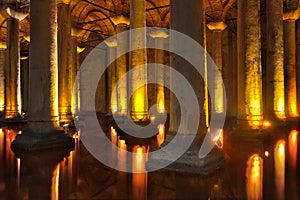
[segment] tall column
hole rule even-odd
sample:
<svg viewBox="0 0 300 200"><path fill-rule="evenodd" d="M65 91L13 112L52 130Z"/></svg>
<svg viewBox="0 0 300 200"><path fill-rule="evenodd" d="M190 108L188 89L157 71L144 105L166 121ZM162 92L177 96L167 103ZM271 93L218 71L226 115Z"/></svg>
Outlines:
<svg viewBox="0 0 300 200"><path fill-rule="evenodd" d="M30 46L30 52L29 79L29 109L28 114L29 118L27 128L24 132L16 137L16 139L11 146L13 150L33 150L57 147L65 147L74 146L74 139L68 137L60 131L58 131L59 122L58 115L58 96L57 92L58 88L57 48L57 10L56 1L52 0L30 0L30 9L31 13L30 22L31 27L30 34L31 41Z"/></svg>
<svg viewBox="0 0 300 200"><path fill-rule="evenodd" d="M148 120L148 108L147 85L146 87L147 79L147 68L137 70L133 73L130 81L133 89L137 85L146 85L141 87L134 92L131 98L131 110L130 112L133 119L137 121L140 120ZM135 32L135 34L131 34L130 39L130 45L135 49L140 49L131 52L130 57L130 63L131 61L130 67L132 68L147 64L147 55L145 47L146 47L146 34L145 30L140 30ZM130 29L142 28L146 27L146 0L130 0Z"/></svg>
<svg viewBox="0 0 300 200"><path fill-rule="evenodd" d="M246 118L239 118L248 120L249 126L256 127L261 125L261 121L263 117L262 102L262 73L260 55L260 33L259 14L260 2L257 0L250 0L246 2L244 1L239 1L238 7L238 17L241 17L238 22L238 37L239 49L245 49L238 53L244 53L245 57L239 58L239 84L243 84L239 86L238 92L244 94L239 94L239 117L243 117L244 113ZM243 111L243 106L245 106Z"/></svg>
<svg viewBox="0 0 300 200"><path fill-rule="evenodd" d="M113 88L115 88L117 79L116 76L116 64L114 61L116 57L116 51L117 41L115 40L105 40L105 42L107 46L107 63L112 62L109 66L107 70L107 86L108 100L109 114L115 114L117 111L117 94L115 93L113 93Z"/></svg>
<svg viewBox="0 0 300 200"><path fill-rule="evenodd" d="M128 44L129 38L127 34L123 34L121 35L117 35L117 45L116 49L117 53L116 68L116 77L118 82L117 89L117 110L120 115L127 115L128 109L127 111L128 107L127 102L128 102L127 95L127 78L122 79L122 81L119 81L123 75L125 75L127 71L127 55L121 55L120 52L125 49L128 49ZM129 19L123 16L119 16L112 19L115 25L116 34L118 34L128 30L130 23Z"/></svg>
<svg viewBox="0 0 300 200"><path fill-rule="evenodd" d="M222 31L228 26L223 22L214 22L207 24L207 26L212 32L213 47L212 48L212 58L218 68L219 74L223 75L222 53ZM211 74L210 78L212 79L213 89L215 90L211 91L210 91L212 96L211 98L214 103L214 107L212 108L214 113L224 113L224 106L225 106L223 90L222 80L217 79L217 78L216 74Z"/></svg>
<svg viewBox="0 0 300 200"><path fill-rule="evenodd" d="M286 113L288 117L296 117L298 116L297 105L297 95L296 72L296 30L295 23L298 18L299 18L298 14L297 14L293 12L289 13L284 13L284 18L283 16L284 22L284 57L284 71L286 80L285 81L286 85L285 86L285 93L286 95L285 100L286 104L285 105Z"/></svg>
<svg viewBox="0 0 300 200"><path fill-rule="evenodd" d="M5 114L6 112L5 118L14 118L20 114L21 103L20 76L20 56L19 33L19 19L13 18L11 17L7 19L7 63L5 73L5 80L6 84L5 89Z"/></svg>
<svg viewBox="0 0 300 200"><path fill-rule="evenodd" d="M79 70L78 50L78 45L77 38L79 33L78 32L78 31L72 29L71 39L70 44L71 57L70 61L71 69L71 75L70 86L72 90L72 97L71 102L72 111L73 115L77 113L79 108L79 82L78 82L75 84L76 77Z"/></svg>
<svg viewBox="0 0 300 200"><path fill-rule="evenodd" d="M165 79L163 70L157 67L156 67L155 71L156 85L156 104L158 105L157 110L158 113L164 113L166 109L165 106L165 98L164 85L165 85L164 81ZM150 33L150 37L152 37L155 41L155 63L158 64L164 64L164 51L160 49L164 49L164 40L165 40L170 36L165 31L159 30L157 30Z"/></svg>
<svg viewBox="0 0 300 200"><path fill-rule="evenodd" d="M283 60L284 56L283 41L283 24L282 20L283 14L283 4L282 0L270 0L266 1L267 9L267 39L268 43L267 48L267 53L266 60L267 58L266 73L266 88L264 110L267 118L271 118L275 117L281 119L285 117L285 104L284 81L284 65Z"/></svg>
<svg viewBox="0 0 300 200"><path fill-rule="evenodd" d="M58 9L58 79L59 81L58 86L59 112L60 122L70 122L72 117L71 105L72 99L72 90L73 86L72 77L72 62L71 57L72 59L71 42L71 13L69 4L69 0L59 0L57 5Z"/></svg>
<svg viewBox="0 0 300 200"><path fill-rule="evenodd" d="M5 100L5 78L6 54L6 44L0 43L0 113L4 112Z"/></svg>
<svg viewBox="0 0 300 200"><path fill-rule="evenodd" d="M204 13L202 9L203 7L203 1L193 0L186 1L178 0L171 0L171 14L170 25L172 29L187 35L196 41L202 46L204 46L204 25L203 21ZM204 107L204 83L202 82L202 78L196 70L184 59L176 55L171 54L170 59L170 63L171 67L178 71L189 81L198 99L201 116L200 120L201 120L198 130L204 133L203 128L205 126ZM172 93L170 96L170 123L169 132L177 132L180 122L180 118L181 114L177 99ZM170 44L176 46L178 41L172 39L172 35L170 35ZM176 84L171 75L170 80L171 85ZM197 57L200 61L202 55L191 55Z"/></svg>

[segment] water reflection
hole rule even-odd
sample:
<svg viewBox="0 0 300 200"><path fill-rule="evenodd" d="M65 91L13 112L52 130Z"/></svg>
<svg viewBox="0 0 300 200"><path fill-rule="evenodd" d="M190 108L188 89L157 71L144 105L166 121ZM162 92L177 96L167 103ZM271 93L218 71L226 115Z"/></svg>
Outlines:
<svg viewBox="0 0 300 200"><path fill-rule="evenodd" d="M257 154L254 154L250 156L247 162L246 176L246 180L247 198L250 200L255 200L262 199L262 195L263 189L262 185L263 177L263 161L261 157Z"/></svg>
<svg viewBox="0 0 300 200"><path fill-rule="evenodd" d="M204 177L196 174L189 174L182 172L167 171L163 170L149 173L145 172L145 164L148 159L148 152L152 151L165 139L165 133L163 127L159 132L164 133L162 138L158 135L149 143L140 144L125 137L121 137L113 128L107 133L113 143L121 149L115 149L114 155L118 157L117 167L124 170L130 166L134 170L142 171L142 173L126 173L111 169L103 165L91 156L79 141L75 146L75 150L70 152L57 149L46 152L39 152L15 155L10 149L10 144L19 132L5 128L0 130L0 199L124 199L174 199L178 198L187 199L194 197L201 199L226 199L262 199L266 191L271 191L267 199L297 199L297 189L300 185L297 181L298 131L294 130L285 133L281 140L274 139L267 144L256 142L231 141L223 140L225 150L229 161L225 168L212 175ZM128 155L127 150L134 153L132 157ZM127 160L131 165L126 165ZM109 155L111 150L108 148ZM231 151L227 150L232 147Z"/></svg>
<svg viewBox="0 0 300 200"><path fill-rule="evenodd" d="M283 140L279 140L276 144L274 150L274 156L275 174L275 179L276 191L278 199L284 199L284 195L285 179L285 141Z"/></svg>

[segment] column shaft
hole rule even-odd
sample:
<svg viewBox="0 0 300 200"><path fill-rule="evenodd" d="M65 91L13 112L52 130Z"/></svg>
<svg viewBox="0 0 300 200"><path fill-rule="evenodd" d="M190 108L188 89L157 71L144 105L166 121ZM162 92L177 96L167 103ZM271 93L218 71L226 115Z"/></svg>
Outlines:
<svg viewBox="0 0 300 200"><path fill-rule="evenodd" d="M116 70L116 75L118 83L117 90L117 107L118 113L122 115L126 115L128 106L127 103L128 102L127 97L127 78L123 79L121 80L123 81L119 81L123 75L125 75L127 71L127 55L121 55L120 52L124 49L128 49L128 36L127 34L122 36L125 36L123 37L119 36L121 35L117 35L117 45L116 49L117 53ZM128 29L126 24L119 24L117 25L116 26L116 33L118 34L127 30Z"/></svg>
<svg viewBox="0 0 300 200"><path fill-rule="evenodd" d="M114 87L115 89L117 79L116 76L116 64L114 61L114 60L116 57L116 42L115 44L111 43L107 43L108 47L107 48L107 61L108 63L112 61L113 61L109 66L107 70L107 83L108 103L109 113L112 114L116 113L117 111L117 91L116 89L114 94L113 91Z"/></svg>
<svg viewBox="0 0 300 200"><path fill-rule="evenodd" d="M147 68L137 70L133 73L130 81L132 85L131 89L137 86L145 85L137 89L133 94L131 98L131 115L134 120L144 120L148 118L148 106L147 87L145 84L147 83ZM131 61L130 67L133 68L138 66L147 64L147 55L145 47L146 47L146 33L144 29L137 31L136 30L135 34L131 34L130 45L135 49L140 49L131 52L130 57L130 63ZM133 29L138 28L142 28L146 27L146 0L130 0L130 28Z"/></svg>
<svg viewBox="0 0 300 200"><path fill-rule="evenodd" d="M284 66L285 74L286 82L285 80L286 85L285 89L286 99L285 98L286 104L286 111L288 116L291 117L296 117L298 116L297 105L297 96L296 75L296 38L295 19L291 19L289 20L285 20L284 23L284 39L285 37L284 44L285 48L284 49Z"/></svg>
<svg viewBox="0 0 300 200"><path fill-rule="evenodd" d="M261 121L263 116L262 103L262 75L260 55L260 35L259 14L260 2L257 0L250 0L246 2L245 13L245 73L246 77L245 82L245 93L246 113L249 124L255 126L260 125L260 119Z"/></svg>
<svg viewBox="0 0 300 200"><path fill-rule="evenodd" d="M268 43L267 47L267 51L266 80L266 92L265 99L266 103L264 105L266 106L264 110L267 117L285 118L284 108L285 104L284 83L284 65L283 61L284 57L283 42L283 23L282 19L283 15L283 2L280 0L270 0L266 1L267 5L267 39Z"/></svg>
<svg viewBox="0 0 300 200"><path fill-rule="evenodd" d="M20 56L19 33L19 20L14 18L8 18L7 21L7 64L5 72L6 87L5 91L5 98L6 98L5 102L6 106L5 110L6 114L6 118L13 118L20 114L21 103L21 99L20 76Z"/></svg>
<svg viewBox="0 0 300 200"><path fill-rule="evenodd" d="M57 17L56 8L56 2L52 0L33 0L30 2L31 6L31 16L30 21L31 27L30 36L31 40L30 47L30 55L32 59L30 59L29 76L30 76L29 99L29 115L30 117L28 125L33 132L38 132L45 133L52 132L54 128L58 126L58 79L57 56L57 25L56 21Z"/></svg>
<svg viewBox="0 0 300 200"><path fill-rule="evenodd" d="M164 84L165 86L164 79L164 73L163 69L156 67L155 74L156 72L156 104L158 105L157 110L158 113L162 113L165 112L165 103ZM164 64L164 52L165 51L159 50L164 48L164 38L155 38L155 47L156 45L155 54L155 63L162 64Z"/></svg>
<svg viewBox="0 0 300 200"><path fill-rule="evenodd" d="M6 49L2 48L0 50L0 112L4 112L5 100L5 76L6 60Z"/></svg>
<svg viewBox="0 0 300 200"><path fill-rule="evenodd" d="M238 54L237 58L237 63L238 67L237 71L238 77L237 75L238 80L237 89L238 100L237 117L239 124L241 121L246 119L245 106L245 48L245 11L245 1L243 0L238 0L238 8L237 29L237 50Z"/></svg>
<svg viewBox="0 0 300 200"><path fill-rule="evenodd" d="M78 100L79 92L79 87L78 83L80 82L75 83L76 78L78 70L79 70L78 56L77 47L78 46L77 42L77 38L76 36L72 36L71 39L71 70L71 75L70 85L72 92L72 113L74 114L78 112L79 98Z"/></svg>
<svg viewBox="0 0 300 200"><path fill-rule="evenodd" d="M204 29L203 18L204 14L202 9L203 7L203 1L193 0L186 1L178 0L171 0L171 14L170 25L172 29L180 32L187 35L195 40L202 46L204 46ZM200 132L205 125L204 100L204 84L203 79L193 66L192 66L186 61L182 58L171 53L170 60L171 67L178 71L189 81L198 99L200 113L201 119L198 131ZM169 132L176 132L180 123L180 118L181 114L177 99L172 93L170 96L170 123ZM170 35L170 44L176 46L177 41L172 38L172 35ZM171 75L170 79L171 87L175 84L180 84L174 82ZM199 61L203 55L193 55L191 56L199 57Z"/></svg>
<svg viewBox="0 0 300 200"><path fill-rule="evenodd" d="M60 121L70 121L72 117L71 107L72 95L73 82L72 81L72 65L71 60L72 56L71 45L71 17L70 8L68 4L60 3L58 5L58 76L59 82L58 89L59 95L58 93L59 103L59 111Z"/></svg>

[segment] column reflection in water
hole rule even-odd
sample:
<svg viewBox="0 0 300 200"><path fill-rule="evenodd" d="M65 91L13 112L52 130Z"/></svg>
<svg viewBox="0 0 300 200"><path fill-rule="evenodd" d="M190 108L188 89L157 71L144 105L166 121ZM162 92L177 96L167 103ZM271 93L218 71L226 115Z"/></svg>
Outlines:
<svg viewBox="0 0 300 200"><path fill-rule="evenodd" d="M165 140L165 126L163 124L159 124L158 127L158 133L156 137L157 137L157 144L159 148L161 145Z"/></svg>
<svg viewBox="0 0 300 200"><path fill-rule="evenodd" d="M59 198L59 180L60 168L60 164L57 164L57 165L53 173L53 174L51 182L51 200L58 200Z"/></svg>
<svg viewBox="0 0 300 200"><path fill-rule="evenodd" d="M3 166L4 166L3 161L4 163L4 146L5 140L4 133L1 127L0 130L0 165ZM0 192L4 191L6 186L5 185L4 178L5 172L4 174L4 170L5 169L1 168L0 173Z"/></svg>
<svg viewBox="0 0 300 200"><path fill-rule="evenodd" d="M277 194L275 195L279 198L277 199L284 199L285 181L285 142L284 140L280 140L276 143L274 151L275 173L275 182L276 190Z"/></svg>
<svg viewBox="0 0 300 200"><path fill-rule="evenodd" d="M117 143L119 148L118 149L117 155L118 157L118 166L117 170L122 170L118 172L118 185L117 183L118 190L118 194L117 199L127 199L128 197L128 192L127 173L122 171L126 170L127 154L127 146L124 139L122 141L118 135L118 139Z"/></svg>
<svg viewBox="0 0 300 200"><path fill-rule="evenodd" d="M247 162L246 177L246 185L247 199L252 200L262 199L263 183L263 160L258 154L254 154L252 155L251 155Z"/></svg>
<svg viewBox="0 0 300 200"><path fill-rule="evenodd" d="M288 142L289 159L289 162L292 169L295 170L297 166L297 152L298 136L298 131L294 130L292 130L289 135Z"/></svg>
<svg viewBox="0 0 300 200"><path fill-rule="evenodd" d="M148 174L147 174L145 166L148 159L148 150L149 149L144 146L140 146L138 145L133 147L132 164L132 168L133 172L138 172L140 173L132 173L132 177L133 199L147 199L147 180Z"/></svg>

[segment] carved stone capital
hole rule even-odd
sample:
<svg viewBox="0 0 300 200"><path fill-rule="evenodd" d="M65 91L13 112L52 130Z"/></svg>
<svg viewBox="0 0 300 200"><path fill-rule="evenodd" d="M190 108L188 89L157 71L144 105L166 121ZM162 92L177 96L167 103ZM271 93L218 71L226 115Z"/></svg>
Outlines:
<svg viewBox="0 0 300 200"><path fill-rule="evenodd" d="M207 27L212 31L222 31L226 29L227 25L228 24L226 24L222 21L218 21L220 22L211 22L207 24Z"/></svg>

